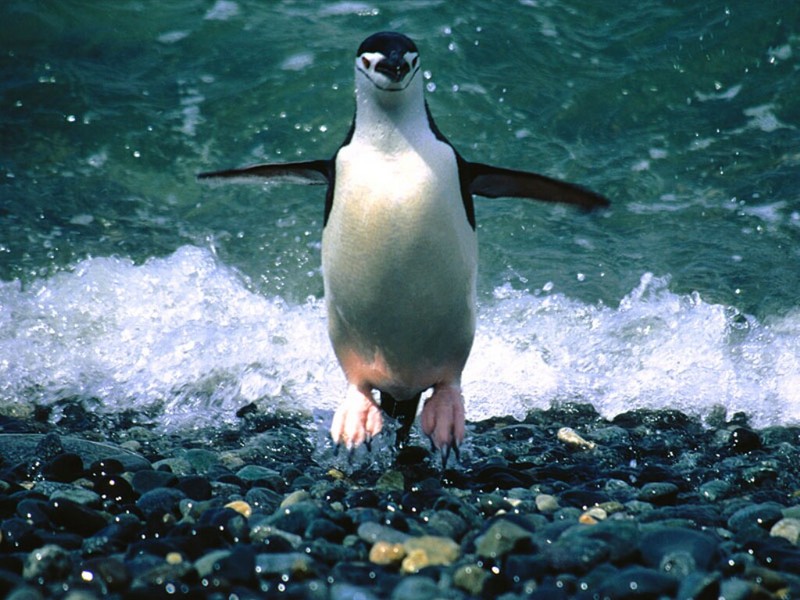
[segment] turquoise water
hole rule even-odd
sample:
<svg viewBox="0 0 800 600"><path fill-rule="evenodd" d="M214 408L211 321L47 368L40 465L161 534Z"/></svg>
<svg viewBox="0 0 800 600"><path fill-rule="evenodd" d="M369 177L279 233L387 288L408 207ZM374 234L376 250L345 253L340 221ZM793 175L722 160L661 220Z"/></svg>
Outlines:
<svg viewBox="0 0 800 600"><path fill-rule="evenodd" d="M352 113L352 58L360 41L375 30L394 29L409 34L420 47L432 112L439 126L467 159L536 171L586 185L612 198L612 209L596 215L519 200L475 200L481 246L479 332L464 378L468 418L513 414L567 400L592 402L606 417L634 407L671 407L706 416L716 407L749 413L756 424L800 423L800 3L634 2L607 4L590 1L448 2L133 1L113 3L8 1L0 10L0 411L12 412L67 397L85 398L98 410L138 409L170 427L229 419L237 407L254 400L264 407L297 407L325 419L344 392L344 383L326 339L319 252L324 189L299 186L201 186L194 180L197 172L257 162L332 156L348 129Z"/></svg>

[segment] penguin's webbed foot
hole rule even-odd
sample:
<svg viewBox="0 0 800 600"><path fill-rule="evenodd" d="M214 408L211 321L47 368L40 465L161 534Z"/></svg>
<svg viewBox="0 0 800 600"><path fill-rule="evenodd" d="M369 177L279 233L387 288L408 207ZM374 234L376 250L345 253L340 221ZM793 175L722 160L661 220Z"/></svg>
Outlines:
<svg viewBox="0 0 800 600"><path fill-rule="evenodd" d="M337 446L343 444L349 451L363 444L370 448L372 439L380 432L383 426L383 420L380 409L373 401L369 390L364 391L351 384L348 389L344 400L335 412L331 427L331 435L333 443Z"/></svg>
<svg viewBox="0 0 800 600"><path fill-rule="evenodd" d="M452 449L458 459L458 446L463 442L465 431L465 414L462 394L458 386L453 384L436 384L433 394L426 402L421 413L421 425L423 433L428 436L435 451L441 451L443 468L446 464Z"/></svg>

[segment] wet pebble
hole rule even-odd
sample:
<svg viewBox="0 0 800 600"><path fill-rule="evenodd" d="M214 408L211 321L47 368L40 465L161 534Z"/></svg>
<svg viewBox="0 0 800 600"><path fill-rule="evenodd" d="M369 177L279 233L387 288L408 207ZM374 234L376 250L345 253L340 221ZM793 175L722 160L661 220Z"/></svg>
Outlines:
<svg viewBox="0 0 800 600"><path fill-rule="evenodd" d="M586 407L534 411L521 423L509 418L470 424L469 441L458 464L443 473L423 448L412 445L394 458L390 450L337 463L295 425L267 419L268 429L233 431L198 448L197 435L163 437L139 426L107 432L147 458L105 443L107 454L87 453L55 436L36 436L29 452L12 465L0 465L0 592L7 597L68 597L57 587L66 584L72 597L208 597L365 598L547 598L800 598L800 510L796 500L800 485L796 456L797 433L784 427L755 432L741 417L707 426L675 411L632 411L608 423Z"/></svg>

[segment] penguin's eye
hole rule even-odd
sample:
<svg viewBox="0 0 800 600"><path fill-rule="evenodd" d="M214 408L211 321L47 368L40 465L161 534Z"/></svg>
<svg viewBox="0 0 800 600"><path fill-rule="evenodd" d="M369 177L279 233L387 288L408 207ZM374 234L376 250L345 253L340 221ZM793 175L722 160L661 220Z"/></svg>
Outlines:
<svg viewBox="0 0 800 600"><path fill-rule="evenodd" d="M370 61L365 57L361 57L362 63L364 67L364 68L369 69L370 67Z"/></svg>

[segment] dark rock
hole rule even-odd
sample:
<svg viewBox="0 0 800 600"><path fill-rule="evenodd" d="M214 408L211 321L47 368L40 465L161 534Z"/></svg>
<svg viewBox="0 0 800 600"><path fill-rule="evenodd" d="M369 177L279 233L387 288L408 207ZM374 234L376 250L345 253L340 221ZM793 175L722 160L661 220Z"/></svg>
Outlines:
<svg viewBox="0 0 800 600"><path fill-rule="evenodd" d="M179 490L171 488L157 488L142 494L136 502L136 506L146 516L162 515L167 513L179 515L178 506L179 501L185 498L185 494Z"/></svg>
<svg viewBox="0 0 800 600"><path fill-rule="evenodd" d="M180 477L175 487L183 492L188 498L199 501L204 500L209 500L212 496L212 487L210 483L205 477L194 475Z"/></svg>
<svg viewBox="0 0 800 600"><path fill-rule="evenodd" d="M256 574L255 565L256 552L254 548L246 545L236 545L228 556L218 561L218 572L232 583L245 585L254 583Z"/></svg>
<svg viewBox="0 0 800 600"><path fill-rule="evenodd" d="M253 487L246 492L245 501L256 511L264 513L271 513L275 511L280 504L282 498L281 494L268 488L258 487Z"/></svg>
<svg viewBox="0 0 800 600"><path fill-rule="evenodd" d="M684 528L663 528L643 534L639 544L639 549L645 563L650 566L679 577L683 577L696 570L706 571L716 560L716 550L718 541L710 535Z"/></svg>
<svg viewBox="0 0 800 600"><path fill-rule="evenodd" d="M41 546L43 543L36 527L23 518L11 518L3 521L0 525L0 534L2 537L2 548L5 550L18 551L30 551Z"/></svg>
<svg viewBox="0 0 800 600"><path fill-rule="evenodd" d="M112 557L102 557L98 558L92 558L83 562L81 566L81 572L90 573L93 581L98 582L102 587L101 592L105 594L120 592L126 589L129 583L130 578L124 563L119 559Z"/></svg>
<svg viewBox="0 0 800 600"><path fill-rule="evenodd" d="M42 470L42 474L45 479L61 482L71 482L83 476L84 472L84 467L83 462L80 456L69 452L65 452L56 456L44 464Z"/></svg>
<svg viewBox="0 0 800 600"><path fill-rule="evenodd" d="M427 577L416 575L418 576L411 575L403 578L399 584L394 589L391 595L391 600L433 600L441 598L441 591L433 580Z"/></svg>
<svg viewBox="0 0 800 600"><path fill-rule="evenodd" d="M324 539L333 542L341 542L347 533L344 529L326 518L317 518L310 522L304 533L304 537L308 539Z"/></svg>
<svg viewBox="0 0 800 600"><path fill-rule="evenodd" d="M558 572L564 572L582 574L587 572L607 559L610 555L609 545L599 539L583 538L579 536L575 536L568 539L560 539L542 551L552 569Z"/></svg>
<svg viewBox="0 0 800 600"><path fill-rule="evenodd" d="M65 499L59 499L51 502L50 506L49 515L51 522L66 529L71 532L86 536L90 536L106 526L107 522L106 517L94 510L83 506L75 502Z"/></svg>
<svg viewBox="0 0 800 600"><path fill-rule="evenodd" d="M93 479L95 492L100 495L101 499L111 501L120 504L134 503L139 498L139 494L135 492L129 482L119 474L111 473L99 473Z"/></svg>
<svg viewBox="0 0 800 600"><path fill-rule="evenodd" d="M380 498L377 493L368 489L366 490L357 490L349 493L343 498L344 503L347 508L377 508L380 503Z"/></svg>
<svg viewBox="0 0 800 600"><path fill-rule="evenodd" d="M626 568L608 579L597 591L600 597L607 597L616 600L660 598L672 596L678 590L679 579L655 570L635 566Z"/></svg>
<svg viewBox="0 0 800 600"><path fill-rule="evenodd" d="M735 429L731 432L728 444L731 451L737 454L745 454L761 448L762 444L761 439L757 433L747 428L740 427Z"/></svg>
<svg viewBox="0 0 800 600"><path fill-rule="evenodd" d="M285 531L297 534L302 535L310 522L323 516L322 511L315 501L306 500L299 502L280 510L272 517L271 521L273 525Z"/></svg>
<svg viewBox="0 0 800 600"><path fill-rule="evenodd" d="M131 485L136 492L141 495L158 488L165 488L174 486L178 482L178 478L172 473L168 471L156 470L149 469L147 470L141 470L135 473L132 480Z"/></svg>
<svg viewBox="0 0 800 600"><path fill-rule="evenodd" d="M677 498L679 491L678 486L672 483L666 482L652 482L646 484L641 488L637 497L641 501L649 502L656 505L662 505L673 504Z"/></svg>
<svg viewBox="0 0 800 600"><path fill-rule="evenodd" d="M781 506L770 503L756 504L746 506L738 510L728 518L727 525L730 530L735 532L739 532L747 528L753 527L768 530L778 521L783 517Z"/></svg>

